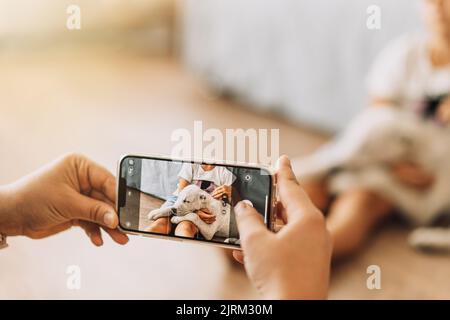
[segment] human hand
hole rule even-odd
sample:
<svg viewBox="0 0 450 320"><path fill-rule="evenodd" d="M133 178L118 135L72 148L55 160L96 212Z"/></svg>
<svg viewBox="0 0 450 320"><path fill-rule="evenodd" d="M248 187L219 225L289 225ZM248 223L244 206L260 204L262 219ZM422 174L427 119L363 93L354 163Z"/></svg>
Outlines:
<svg viewBox="0 0 450 320"><path fill-rule="evenodd" d="M230 200L231 198L232 187L227 185L223 185L218 187L211 193L212 198L213 197L219 200L221 199L223 195L226 195Z"/></svg>
<svg viewBox="0 0 450 320"><path fill-rule="evenodd" d="M11 184L0 189L0 232L8 236L24 235L34 239L44 238L68 229L73 226L79 226L84 229L94 245L99 246L103 244L100 228L107 232L114 241L120 244L128 243L128 237L116 229L118 222L118 217L114 209L114 204L116 195L114 176L107 170L81 155L68 155Z"/></svg>
<svg viewBox="0 0 450 320"><path fill-rule="evenodd" d="M429 188L434 182L434 176L425 170L420 166L416 164L409 162L400 162L402 163L397 163L392 166L392 173L396 179L405 185L409 187L414 188L420 190L424 190Z"/></svg>
<svg viewBox="0 0 450 320"><path fill-rule="evenodd" d="M441 123L448 124L450 123L450 97L447 97L439 106L436 115L437 118Z"/></svg>
<svg viewBox="0 0 450 320"><path fill-rule="evenodd" d="M244 200L238 203L235 209L241 243L242 251L234 251L233 255L239 261L244 263L246 271L252 283L265 298L286 299L321 299L327 297L331 258L331 240L325 225L323 214L314 206L306 194L299 185L291 168L290 161L285 155L279 159L279 169L277 174L279 197L279 214L286 225L277 233L270 232L264 224L262 215Z"/></svg>
<svg viewBox="0 0 450 320"><path fill-rule="evenodd" d="M201 220L208 224L212 224L216 219L216 216L210 212L207 208L205 208L198 210L197 213Z"/></svg>

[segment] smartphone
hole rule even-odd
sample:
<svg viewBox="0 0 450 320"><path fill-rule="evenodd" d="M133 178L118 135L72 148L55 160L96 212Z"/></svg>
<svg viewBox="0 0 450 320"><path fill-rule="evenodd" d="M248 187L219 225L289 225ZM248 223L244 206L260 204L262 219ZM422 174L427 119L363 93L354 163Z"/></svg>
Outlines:
<svg viewBox="0 0 450 320"><path fill-rule="evenodd" d="M263 218L268 229L274 230L276 211L276 183L273 169L265 166L224 162L210 162L178 159L162 156L125 155L118 162L117 202L116 207L119 217L119 229L126 233L182 241L190 241L236 249L240 249L240 240L234 210L235 204L242 200L248 200Z"/></svg>

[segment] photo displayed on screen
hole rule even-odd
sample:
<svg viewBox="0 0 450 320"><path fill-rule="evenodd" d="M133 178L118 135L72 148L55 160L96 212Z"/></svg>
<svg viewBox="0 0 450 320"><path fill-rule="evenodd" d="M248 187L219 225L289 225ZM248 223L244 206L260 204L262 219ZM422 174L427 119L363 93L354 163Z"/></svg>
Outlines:
<svg viewBox="0 0 450 320"><path fill-rule="evenodd" d="M237 202L244 199L249 200L266 221L266 213L271 200L271 176L257 168L240 167L134 157L126 157L121 164L120 175L124 183L125 197L119 209L120 226L126 230L223 243L239 245L239 234L233 208Z"/></svg>

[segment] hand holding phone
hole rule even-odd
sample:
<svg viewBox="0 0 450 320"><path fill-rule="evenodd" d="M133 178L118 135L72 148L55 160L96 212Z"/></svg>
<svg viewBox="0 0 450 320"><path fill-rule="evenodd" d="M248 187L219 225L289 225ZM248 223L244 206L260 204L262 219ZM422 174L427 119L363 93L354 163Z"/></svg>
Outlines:
<svg viewBox="0 0 450 320"><path fill-rule="evenodd" d="M277 182L279 197L279 207L278 214L285 224L277 234L266 229L260 215L255 209L243 201L237 205L236 210L238 225L241 237L241 244L243 251L234 251L233 254L236 259L244 264L248 275L253 284L265 298L274 299L322 299L327 297L331 258L331 242L329 234L325 226L325 221L323 215L312 203L297 181L291 167L289 159L284 156L279 159L279 168L277 174Z"/></svg>
<svg viewBox="0 0 450 320"><path fill-rule="evenodd" d="M187 240L233 248L240 248L239 233L235 218L234 205L242 199L248 199L258 210L268 229L272 227L274 222L275 198L275 180L270 169L255 165L220 162L206 162L176 159L164 157L127 155L121 159L118 168L118 196L117 209L119 216L119 226L124 232L174 240Z"/></svg>
<svg viewBox="0 0 450 320"><path fill-rule="evenodd" d="M60 158L18 181L7 186L0 186L0 233L8 236L23 235L36 239L47 237L69 229L73 226L79 226L84 230L94 245L99 246L103 245L102 230L108 234L116 243L123 244L128 243L128 237L116 229L118 218L114 211L115 191L115 180L113 175L106 169L89 159L79 154L69 154Z"/></svg>

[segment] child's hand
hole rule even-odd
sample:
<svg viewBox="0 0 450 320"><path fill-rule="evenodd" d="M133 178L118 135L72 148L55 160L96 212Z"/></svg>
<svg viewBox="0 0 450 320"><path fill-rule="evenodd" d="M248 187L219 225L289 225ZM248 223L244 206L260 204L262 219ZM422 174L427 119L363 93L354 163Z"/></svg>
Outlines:
<svg viewBox="0 0 450 320"><path fill-rule="evenodd" d="M420 166L416 164L408 162L401 162L392 166L392 172L395 178L399 181L407 186L420 190L425 190L432 186L434 182L434 177L430 173L426 171Z"/></svg>
<svg viewBox="0 0 450 320"><path fill-rule="evenodd" d="M205 223L210 224L216 221L216 216L210 212L207 208L203 208L203 209L197 211L197 213L201 220L203 220Z"/></svg>
<svg viewBox="0 0 450 320"><path fill-rule="evenodd" d="M254 286L260 291L264 298L274 298L278 299L325 298L327 295L331 256L331 240L325 225L323 214L315 207L297 182L291 168L289 159L284 156L279 159L279 169L277 176L280 200L281 204L279 209L281 217L286 225L277 233L273 233L266 228L262 216L251 206L244 201L239 202L235 209L243 252L234 250L233 254L238 261L244 262L247 273Z"/></svg>
<svg viewBox="0 0 450 320"><path fill-rule="evenodd" d="M445 124L449 124L450 122L450 97L447 97L439 106L437 112L437 118L441 123Z"/></svg>
<svg viewBox="0 0 450 320"><path fill-rule="evenodd" d="M128 237L116 229L118 222L118 217L114 208L115 196L115 178L109 171L80 155L68 155L13 184L0 189L0 232L9 235L24 235L34 239L47 237L75 226L83 228L94 244L98 246L103 244L100 228L107 232L113 240L120 244L127 243Z"/></svg>
<svg viewBox="0 0 450 320"><path fill-rule="evenodd" d="M228 195L226 196L230 199L231 197L232 187L227 185L223 185L218 187L211 193L212 198L213 197L219 200L221 199L223 195Z"/></svg>

